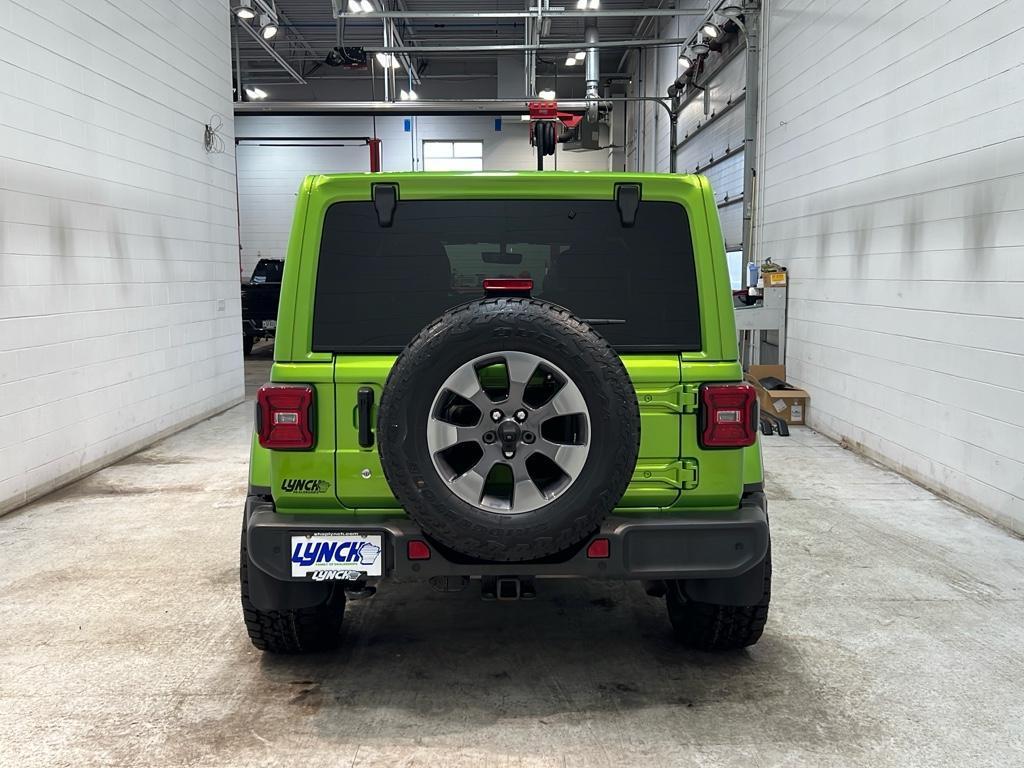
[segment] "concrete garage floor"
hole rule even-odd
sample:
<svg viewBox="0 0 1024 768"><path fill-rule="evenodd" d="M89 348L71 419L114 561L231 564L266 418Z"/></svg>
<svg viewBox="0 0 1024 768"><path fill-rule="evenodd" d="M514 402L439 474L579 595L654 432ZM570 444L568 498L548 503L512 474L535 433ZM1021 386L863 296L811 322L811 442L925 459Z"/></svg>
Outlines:
<svg viewBox="0 0 1024 768"><path fill-rule="evenodd" d="M776 591L763 642L746 653L710 656L674 646L662 603L645 596L637 585L590 583L542 584L537 601L517 604L482 603L474 590L447 596L413 584L386 589L372 600L349 604L344 651L305 659L264 657L249 645L241 622L235 569L252 406L243 404L0 520L0 766L244 766L773 766L1024 766L1024 543L807 430L765 440L776 561ZM250 361L250 385L265 378L268 362Z"/></svg>

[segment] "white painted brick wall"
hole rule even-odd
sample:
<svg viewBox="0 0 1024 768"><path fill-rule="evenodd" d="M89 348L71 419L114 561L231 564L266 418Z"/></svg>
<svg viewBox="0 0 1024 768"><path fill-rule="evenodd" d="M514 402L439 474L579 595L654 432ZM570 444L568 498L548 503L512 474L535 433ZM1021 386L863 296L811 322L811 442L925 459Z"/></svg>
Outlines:
<svg viewBox="0 0 1024 768"><path fill-rule="evenodd" d="M156 437L239 400L242 393L237 237L227 0L89 0L0 0L0 513L148 443ZM226 153L208 155L202 146L203 126L215 113L222 117Z"/></svg>
<svg viewBox="0 0 1024 768"><path fill-rule="evenodd" d="M310 173L355 172L368 171L368 149L364 146L276 146L244 143L238 147L238 173L243 275L248 278L259 256L284 259L294 209L296 192L303 178ZM419 116L411 119L411 131L405 132L403 117L377 117L376 134L382 141L383 170L388 171L420 170L422 141L455 139L482 141L484 170L535 170L536 155L528 140L528 124L516 118L503 117L500 131L495 130L494 117ZM370 117L285 117L243 116L235 122L239 137L357 137L373 135L374 126ZM556 158L546 158L546 168L562 170L608 170L608 151L566 152L560 146Z"/></svg>
<svg viewBox="0 0 1024 768"><path fill-rule="evenodd" d="M1024 26L1024 2L1018 0L933 3L929 0L873 0L851 3L771 2L763 102L766 130L760 216L760 253L790 267L788 373L811 393L809 423L1017 531L1024 531L1024 215Z"/></svg>

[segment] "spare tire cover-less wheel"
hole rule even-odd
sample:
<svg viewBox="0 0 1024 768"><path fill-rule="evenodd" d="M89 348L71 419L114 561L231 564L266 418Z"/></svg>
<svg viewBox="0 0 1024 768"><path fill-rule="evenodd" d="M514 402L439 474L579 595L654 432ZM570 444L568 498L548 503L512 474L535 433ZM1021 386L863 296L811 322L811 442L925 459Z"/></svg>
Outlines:
<svg viewBox="0 0 1024 768"><path fill-rule="evenodd" d="M594 532L624 494L636 464L640 435L639 410L635 392L620 358L601 336L561 307L533 299L508 297L486 299L455 307L425 328L399 356L388 378L381 400L378 425L380 455L387 482L408 514L437 542L466 556L495 561L525 561L565 551Z"/></svg>

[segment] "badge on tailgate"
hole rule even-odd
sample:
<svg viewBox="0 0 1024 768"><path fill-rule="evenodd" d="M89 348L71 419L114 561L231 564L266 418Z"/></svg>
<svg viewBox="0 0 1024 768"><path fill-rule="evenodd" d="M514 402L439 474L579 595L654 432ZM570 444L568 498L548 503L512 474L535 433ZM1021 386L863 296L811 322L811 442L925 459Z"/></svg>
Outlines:
<svg viewBox="0 0 1024 768"><path fill-rule="evenodd" d="M314 533L307 535L292 535L291 540L291 574L293 578L311 578L318 581L329 580L356 580L365 576L381 576L383 560L382 535L351 533Z"/></svg>

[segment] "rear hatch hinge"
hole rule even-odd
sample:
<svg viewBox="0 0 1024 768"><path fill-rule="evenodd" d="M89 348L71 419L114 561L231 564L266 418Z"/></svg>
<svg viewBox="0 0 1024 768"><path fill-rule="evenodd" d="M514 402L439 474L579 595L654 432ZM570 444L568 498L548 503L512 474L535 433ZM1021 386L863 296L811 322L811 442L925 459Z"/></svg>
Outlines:
<svg viewBox="0 0 1024 768"><path fill-rule="evenodd" d="M653 388L637 387L637 393L640 404L646 410L665 410L673 413L688 414L697 412L699 385L688 383L665 388Z"/></svg>
<svg viewBox="0 0 1024 768"><path fill-rule="evenodd" d="M698 484L698 461L693 458L684 458L664 465L650 464L643 461L639 462L633 475L632 482L644 484L660 484L681 490L688 490L696 488Z"/></svg>

